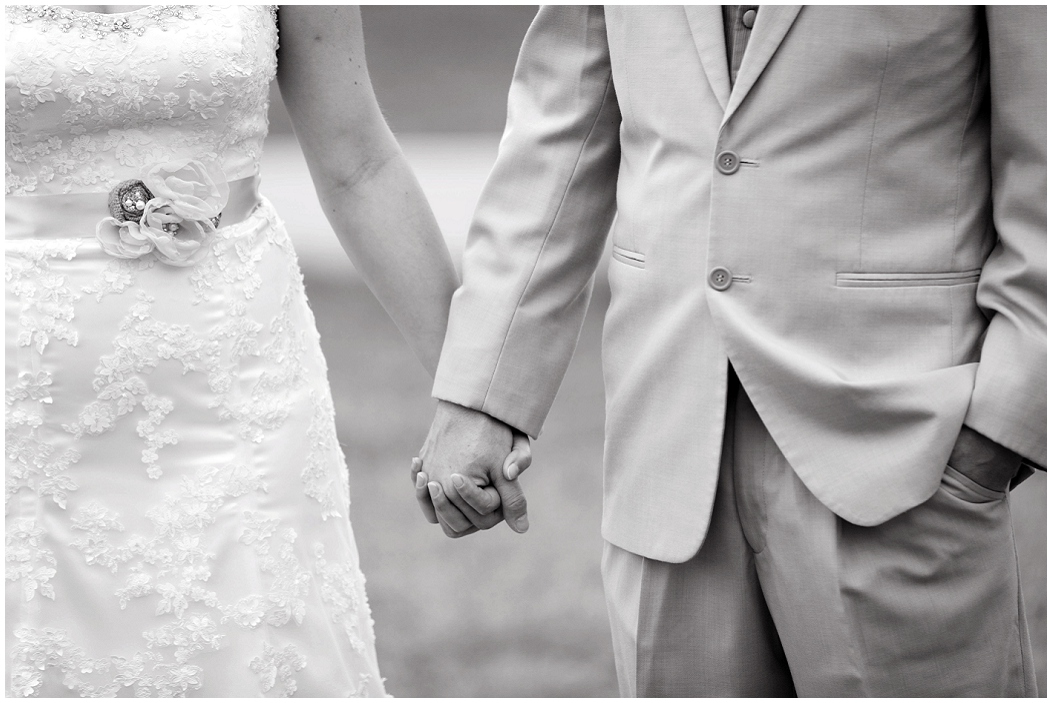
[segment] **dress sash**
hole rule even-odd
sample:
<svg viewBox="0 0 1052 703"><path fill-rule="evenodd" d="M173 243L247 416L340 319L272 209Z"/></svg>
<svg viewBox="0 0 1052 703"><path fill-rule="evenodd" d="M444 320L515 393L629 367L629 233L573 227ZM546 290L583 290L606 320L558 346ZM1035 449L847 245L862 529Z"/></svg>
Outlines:
<svg viewBox="0 0 1052 703"><path fill-rule="evenodd" d="M5 196L5 240L94 238L99 221L110 215L108 208L109 193L94 192L86 193L13 196ZM220 218L220 227L234 225L246 219L261 201L258 190L259 174L229 182L229 198Z"/></svg>

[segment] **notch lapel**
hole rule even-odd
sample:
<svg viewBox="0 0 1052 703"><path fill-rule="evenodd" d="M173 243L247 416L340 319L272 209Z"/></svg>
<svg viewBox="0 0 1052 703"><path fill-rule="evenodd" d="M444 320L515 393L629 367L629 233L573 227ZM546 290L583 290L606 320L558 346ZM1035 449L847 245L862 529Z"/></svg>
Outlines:
<svg viewBox="0 0 1052 703"><path fill-rule="evenodd" d="M687 5L684 9L697 51L705 73L721 108L726 110L731 92L721 5Z"/></svg>
<svg viewBox="0 0 1052 703"><path fill-rule="evenodd" d="M802 6L761 5L757 17L756 24L748 44L725 110L723 121L725 124L752 88L780 45L796 18ZM717 15L721 14L717 7ZM725 65L725 72L729 72Z"/></svg>

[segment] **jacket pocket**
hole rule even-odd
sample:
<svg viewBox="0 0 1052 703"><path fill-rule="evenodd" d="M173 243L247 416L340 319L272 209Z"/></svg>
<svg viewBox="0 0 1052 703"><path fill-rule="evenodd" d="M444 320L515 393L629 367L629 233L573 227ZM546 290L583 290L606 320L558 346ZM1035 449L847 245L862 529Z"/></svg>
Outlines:
<svg viewBox="0 0 1052 703"><path fill-rule="evenodd" d="M836 286L846 288L890 288L948 286L965 285L977 283L982 269L975 269L961 272L911 273L836 273Z"/></svg>
<svg viewBox="0 0 1052 703"><path fill-rule="evenodd" d="M633 267L641 269L645 269L645 262L646 258L644 254L613 245L612 250L612 255L615 260Z"/></svg>

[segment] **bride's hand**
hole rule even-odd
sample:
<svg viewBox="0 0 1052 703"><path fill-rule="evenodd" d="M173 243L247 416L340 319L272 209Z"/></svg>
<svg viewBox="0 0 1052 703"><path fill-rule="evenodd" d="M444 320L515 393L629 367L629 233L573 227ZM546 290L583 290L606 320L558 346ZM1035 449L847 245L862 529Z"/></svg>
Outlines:
<svg viewBox="0 0 1052 703"><path fill-rule="evenodd" d="M504 519L516 532L524 532L528 527L525 498L516 478L532 461L528 438L485 414L452 404L440 402L436 417L420 455L422 459L414 459L411 475L421 509L428 521L440 524L447 536L458 537L492 527ZM500 445L509 448L501 453Z"/></svg>
<svg viewBox="0 0 1052 703"><path fill-rule="evenodd" d="M480 529L487 529L505 520L505 515L495 488L491 486L480 488L465 480L458 474L454 474L454 486L461 497L481 515L486 515L490 519ZM511 482L516 482L518 476L533 464L529 437L516 431L513 436L513 446L505 460L502 470L503 476ZM411 469L411 479L415 486L416 498L429 522L439 523L429 486L429 476L422 470L423 462L419 457L413 457ZM511 513L516 524L515 530L521 532L528 530L528 520L524 495L521 501ZM454 536L464 536L478 531L480 527L472 526ZM517 495L523 496L520 490Z"/></svg>
<svg viewBox="0 0 1052 703"><path fill-rule="evenodd" d="M526 499L517 482L518 476L532 464L532 455L529 437L513 429L512 448L503 463L501 471L504 478L514 489L505 491L503 498L493 486L479 486L458 474L452 474L452 483L460 497L472 508L481 514L486 514L497 517L493 524L506 520L512 529L519 532L525 532L528 528L528 521L526 509Z"/></svg>

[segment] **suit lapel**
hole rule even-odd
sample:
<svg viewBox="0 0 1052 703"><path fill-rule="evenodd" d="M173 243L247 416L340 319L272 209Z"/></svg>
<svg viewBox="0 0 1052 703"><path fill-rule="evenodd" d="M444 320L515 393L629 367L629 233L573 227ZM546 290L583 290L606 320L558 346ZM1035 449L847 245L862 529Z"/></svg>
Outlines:
<svg viewBox="0 0 1052 703"><path fill-rule="evenodd" d="M723 122L726 123L733 113L739 107L762 73L794 22L802 6L761 5L753 32L748 44L735 82L726 106ZM719 45L721 52L726 53L722 41ZM725 72L730 73L724 62ZM722 36L722 19L720 27Z"/></svg>
<svg viewBox="0 0 1052 703"><path fill-rule="evenodd" d="M695 45L705 73L721 108L726 110L731 92L721 5L689 5L684 8Z"/></svg>

